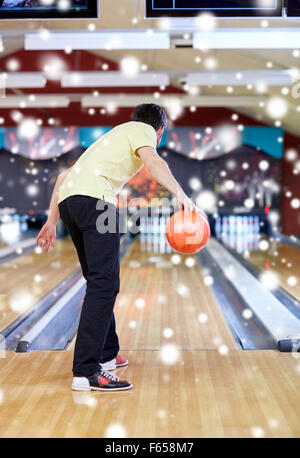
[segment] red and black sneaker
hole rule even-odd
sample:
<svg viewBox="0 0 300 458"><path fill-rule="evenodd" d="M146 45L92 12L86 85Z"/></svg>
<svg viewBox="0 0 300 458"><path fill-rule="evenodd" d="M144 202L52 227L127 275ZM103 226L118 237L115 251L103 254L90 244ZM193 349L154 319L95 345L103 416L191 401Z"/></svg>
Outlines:
<svg viewBox="0 0 300 458"><path fill-rule="evenodd" d="M122 381L116 376L110 373L106 370L102 368L98 372L91 376L87 377L73 377L72 390L81 391L89 391L93 390L102 391L109 391L126 390L131 388L134 386L128 381Z"/></svg>
<svg viewBox="0 0 300 458"><path fill-rule="evenodd" d="M107 362L101 364L102 367L107 370L114 370L118 368L119 367L127 366L128 364L128 360L119 354L115 358Z"/></svg>

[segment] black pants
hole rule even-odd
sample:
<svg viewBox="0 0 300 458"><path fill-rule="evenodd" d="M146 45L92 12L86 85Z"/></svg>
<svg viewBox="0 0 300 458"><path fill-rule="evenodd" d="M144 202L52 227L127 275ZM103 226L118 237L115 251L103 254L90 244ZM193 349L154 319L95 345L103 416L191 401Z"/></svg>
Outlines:
<svg viewBox="0 0 300 458"><path fill-rule="evenodd" d="M74 376L87 376L92 375L99 370L99 362L103 363L116 357L119 351L119 344L115 326L115 320L113 312L116 297L119 291L120 282L119 277L120 259L119 261L120 243L118 213L117 208L113 205L92 197L77 195L66 199L59 204L59 210L61 218L69 231L77 252L82 269L83 274L87 281L86 293L81 313L74 352L73 369ZM110 221L114 221L114 229L104 233L99 233L99 217L103 219L105 215L109 215ZM101 205L105 209L96 210L97 203Z"/></svg>

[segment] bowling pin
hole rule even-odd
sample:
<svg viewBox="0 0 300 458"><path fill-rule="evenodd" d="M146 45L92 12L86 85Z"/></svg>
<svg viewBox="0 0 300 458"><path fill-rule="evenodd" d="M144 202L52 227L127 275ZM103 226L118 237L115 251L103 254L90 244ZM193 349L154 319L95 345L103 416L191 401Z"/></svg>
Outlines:
<svg viewBox="0 0 300 458"><path fill-rule="evenodd" d="M166 228L166 219L163 215L160 219L160 232L161 234L165 234Z"/></svg>
<svg viewBox="0 0 300 458"><path fill-rule="evenodd" d="M243 234L247 234L248 232L248 220L247 216L243 216Z"/></svg>
<svg viewBox="0 0 300 458"><path fill-rule="evenodd" d="M260 217L256 216L254 218L254 233L258 234L260 231L260 225L259 218Z"/></svg>
<svg viewBox="0 0 300 458"><path fill-rule="evenodd" d="M229 233L231 234L235 233L235 217L231 215L228 220L229 226Z"/></svg>
<svg viewBox="0 0 300 458"><path fill-rule="evenodd" d="M147 230L146 223L146 218L143 216L141 216L140 219L140 232L141 234L145 234L147 232L146 228Z"/></svg>
<svg viewBox="0 0 300 458"><path fill-rule="evenodd" d="M159 219L156 215L153 219L153 234L158 234L159 232Z"/></svg>
<svg viewBox="0 0 300 458"><path fill-rule="evenodd" d="M168 254L173 252L174 250L173 249L168 242L167 240L166 247L166 251Z"/></svg>
<svg viewBox="0 0 300 458"><path fill-rule="evenodd" d="M158 234L153 234L153 251L154 253L158 253L159 249L159 238Z"/></svg>
<svg viewBox="0 0 300 458"><path fill-rule="evenodd" d="M236 239L235 234L232 232L230 232L229 235L228 243L230 247L230 248L235 249L236 247L235 243Z"/></svg>
<svg viewBox="0 0 300 458"><path fill-rule="evenodd" d="M159 242L160 240L159 246L159 250L160 254L164 254L166 251L166 237L164 233L160 233L160 237Z"/></svg>
<svg viewBox="0 0 300 458"><path fill-rule="evenodd" d="M152 235L149 231L147 234L147 252L150 253L152 252Z"/></svg>
<svg viewBox="0 0 300 458"><path fill-rule="evenodd" d="M227 232L222 232L221 235L221 239L224 244L227 244L228 243L229 235Z"/></svg>
<svg viewBox="0 0 300 458"><path fill-rule="evenodd" d="M251 252L254 250L254 238L253 240L254 235L253 232L250 232L248 235L248 251Z"/></svg>
<svg viewBox="0 0 300 458"><path fill-rule="evenodd" d="M148 217L147 220L147 233L150 234L152 233L152 221L151 217Z"/></svg>
<svg viewBox="0 0 300 458"><path fill-rule="evenodd" d="M141 251L144 252L145 252L146 248L146 237L145 233L141 233L140 235Z"/></svg>
<svg viewBox="0 0 300 458"><path fill-rule="evenodd" d="M26 217L22 216L24 217L21 217L21 232L23 233L27 231L28 230L28 226Z"/></svg>
<svg viewBox="0 0 300 458"><path fill-rule="evenodd" d="M216 237L219 238L221 233L221 218L219 215L216 219L215 228Z"/></svg>
<svg viewBox="0 0 300 458"><path fill-rule="evenodd" d="M248 232L252 234L254 233L254 225L253 216L249 216L248 222L248 226L249 230Z"/></svg>
<svg viewBox="0 0 300 458"><path fill-rule="evenodd" d="M242 252L244 253L248 251L247 235L248 234L244 233L241 235L242 239Z"/></svg>
<svg viewBox="0 0 300 458"><path fill-rule="evenodd" d="M243 232L243 221L241 216L238 216L236 220L236 231L238 235L241 235Z"/></svg>
<svg viewBox="0 0 300 458"><path fill-rule="evenodd" d="M223 216L222 223L222 233L228 233L228 218L226 215L224 218Z"/></svg>
<svg viewBox="0 0 300 458"><path fill-rule="evenodd" d="M243 235L241 234L236 234L236 250L239 254L243 252L244 250L244 242Z"/></svg>

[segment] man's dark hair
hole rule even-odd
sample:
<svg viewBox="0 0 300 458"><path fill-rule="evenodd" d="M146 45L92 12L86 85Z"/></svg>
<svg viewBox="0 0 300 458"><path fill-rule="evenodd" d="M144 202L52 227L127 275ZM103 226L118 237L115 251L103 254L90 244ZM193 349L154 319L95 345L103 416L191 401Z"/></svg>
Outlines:
<svg viewBox="0 0 300 458"><path fill-rule="evenodd" d="M132 115L132 121L143 122L152 126L156 130L162 127L167 127L167 117L165 111L159 106L155 104L151 103L139 104L141 105L136 106Z"/></svg>

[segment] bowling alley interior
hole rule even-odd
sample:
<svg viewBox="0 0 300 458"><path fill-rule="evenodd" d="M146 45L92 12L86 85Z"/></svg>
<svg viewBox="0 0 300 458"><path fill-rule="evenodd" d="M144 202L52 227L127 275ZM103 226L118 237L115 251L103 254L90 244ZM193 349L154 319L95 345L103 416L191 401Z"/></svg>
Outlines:
<svg viewBox="0 0 300 458"><path fill-rule="evenodd" d="M300 438L300 429L300 99L300 2L266 0L262 8L244 10L242 0L228 11L209 6L223 2L200 2L125 0L21 2L17 0L0 1L0 438ZM154 179L145 165L120 189L117 205L120 219L120 289L114 309L121 354L129 363L111 372L119 378L132 381L133 388L124 392L78 391L72 389L72 361L86 283L68 228L59 217L55 245L46 252L35 242L38 234L48 218L50 200L58 174L71 167L94 142L120 124L130 122L135 106L146 103L158 104L169 118L157 151L185 193L206 216L206 239L197 251L180 252L167 235L171 216L177 212L171 193Z"/></svg>

